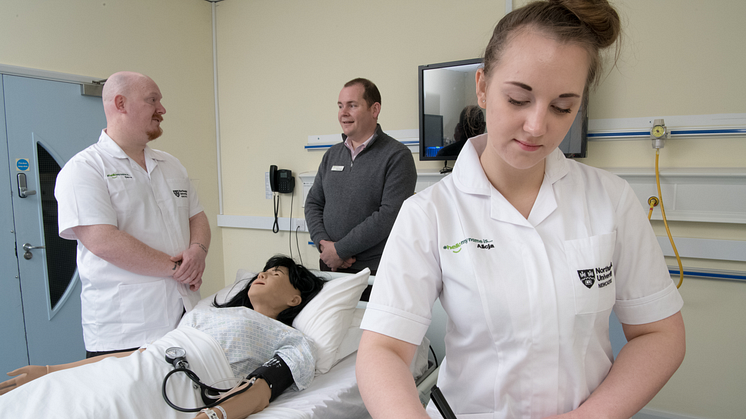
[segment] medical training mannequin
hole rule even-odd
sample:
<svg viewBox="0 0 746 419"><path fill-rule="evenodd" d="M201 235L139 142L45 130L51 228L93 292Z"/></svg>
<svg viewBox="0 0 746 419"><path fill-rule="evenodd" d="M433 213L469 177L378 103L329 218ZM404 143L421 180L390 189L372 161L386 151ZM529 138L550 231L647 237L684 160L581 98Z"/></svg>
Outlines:
<svg viewBox="0 0 746 419"><path fill-rule="evenodd" d="M374 418L416 418L441 417L432 405L423 409L407 366L430 323L432 306L438 297L448 315L445 358L439 370L438 385L458 418L629 418L639 411L663 386L682 362L685 351L684 325L680 312L683 302L669 274L661 250L639 202L627 183L612 174L568 160L557 148L573 122L585 92L596 83L600 74L599 50L614 45L620 31L619 15L605 0L558 0L533 2L506 15L496 27L476 76L478 104L486 111L487 133L470 139L460 153L452 175L404 202L388 241L361 327L365 330L358 350L357 377L363 400ZM628 342L614 361L608 334L608 321L612 308L621 321Z"/></svg>
<svg viewBox="0 0 746 419"><path fill-rule="evenodd" d="M198 307L186 314L178 328L160 340L168 339L169 335L180 332L184 326L198 328L204 324L204 332L211 335L230 334L227 338L213 337L217 342L220 353L224 353L236 377L245 377L236 373L236 364L241 365L251 361L245 354L245 341L241 341L230 335L232 330L253 326L257 315L251 315L251 311L261 314L256 327L278 327L277 348L269 348L270 353L274 350L273 360L279 356L286 364L283 379L290 382L282 388L270 388L267 377L272 376L262 374L248 390L220 404L221 409L216 407L212 408L220 419L242 418L262 410L293 382L301 389L305 388L313 378L315 365L312 346L308 343L302 333L291 328L293 320L301 310L323 288L323 280L289 258L277 255L267 262L263 272L259 273L229 300L221 305L214 301L212 307L206 308ZM155 352L164 347L156 342L127 355L121 353L101 356L74 363L54 366L27 366L8 373L17 377L0 384L0 394L8 393L0 397L0 409L8 413L7 409L20 407L25 404L21 399L35 392L30 390L36 383L55 376L43 377L47 374L78 367L89 367L111 357L122 358L120 369L127 369L129 365L123 362L135 352L147 353L154 347ZM151 393L155 403L163 406L163 412L147 412L160 417L185 418L195 417L195 413L183 413L169 408L160 396L160 383L139 383L135 386L148 386L146 392ZM70 403L75 406L76 397L92 397L86 390L72 389ZM12 417L26 417L31 414L20 409ZM263 338L262 332L257 328L246 332ZM236 325L235 320L243 321L242 310L244 314L250 314L245 323ZM251 377L263 368L248 367ZM195 418L208 418L207 412L200 412ZM112 413L100 412L95 415L110 417ZM75 416L82 418L85 414L82 408ZM58 413L55 406L49 406L51 413ZM218 321L212 322L203 320L211 316ZM105 400L109 394L95 394ZM158 352L157 357L163 363L163 354ZM195 358L188 355L187 361L191 364ZM39 417L43 417L44 411L33 413ZM270 345L268 339L257 344ZM122 385L122 391L127 391L127 387ZM220 317L221 313L227 313L226 317ZM58 385L64 387L66 383L62 382ZM249 352L259 351L250 348ZM297 377L303 377L301 383ZM117 407L110 407L116 412ZM223 409L228 417L222 414Z"/></svg>

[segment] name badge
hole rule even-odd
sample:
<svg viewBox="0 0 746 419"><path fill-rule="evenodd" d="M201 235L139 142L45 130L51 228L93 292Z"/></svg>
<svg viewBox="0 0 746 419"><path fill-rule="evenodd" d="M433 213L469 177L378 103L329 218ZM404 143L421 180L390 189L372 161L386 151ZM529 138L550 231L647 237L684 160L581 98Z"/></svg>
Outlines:
<svg viewBox="0 0 746 419"><path fill-rule="evenodd" d="M344 166L332 166L331 171L340 171L340 172L344 170Z"/></svg>

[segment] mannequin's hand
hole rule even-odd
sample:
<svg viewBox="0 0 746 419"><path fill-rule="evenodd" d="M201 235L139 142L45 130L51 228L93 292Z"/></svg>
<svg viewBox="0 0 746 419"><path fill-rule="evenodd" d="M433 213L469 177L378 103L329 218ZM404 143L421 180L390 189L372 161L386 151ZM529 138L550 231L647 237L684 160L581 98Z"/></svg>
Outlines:
<svg viewBox="0 0 746 419"><path fill-rule="evenodd" d="M4 394L22 385L47 374L47 366L40 366L30 365L28 366L22 367L7 373L8 376L15 377L4 382L0 383L0 395Z"/></svg>

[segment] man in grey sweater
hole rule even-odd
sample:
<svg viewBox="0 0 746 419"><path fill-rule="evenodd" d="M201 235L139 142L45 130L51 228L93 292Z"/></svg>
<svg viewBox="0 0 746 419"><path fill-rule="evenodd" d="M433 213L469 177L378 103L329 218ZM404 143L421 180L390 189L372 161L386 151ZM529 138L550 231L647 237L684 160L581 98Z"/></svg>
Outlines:
<svg viewBox="0 0 746 419"><path fill-rule="evenodd" d="M417 176L413 157L409 149L400 142L385 134L376 122L381 109L381 97L376 85L366 79L358 78L346 83L340 93L338 118L343 131L343 142L334 145L325 153L305 203L305 216L311 237L320 252L320 269L347 272L357 272L368 266L374 274L377 269L385 244L403 201L414 193Z"/></svg>

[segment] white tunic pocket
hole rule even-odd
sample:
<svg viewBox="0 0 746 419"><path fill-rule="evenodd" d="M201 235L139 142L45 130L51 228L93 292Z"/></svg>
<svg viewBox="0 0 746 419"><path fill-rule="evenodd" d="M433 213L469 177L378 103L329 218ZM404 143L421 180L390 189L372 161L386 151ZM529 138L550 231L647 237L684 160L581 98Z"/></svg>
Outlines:
<svg viewBox="0 0 746 419"><path fill-rule="evenodd" d="M123 284L119 285L118 289L120 297L120 314L122 333L129 333L135 331L140 331L163 328L169 326L168 305L166 298L166 286L163 280L158 281L132 284Z"/></svg>
<svg viewBox="0 0 746 419"><path fill-rule="evenodd" d="M575 314L590 314L602 312L611 309L615 302L615 286L614 267L612 262L615 245L616 231L586 238L565 241L564 245L570 277L573 284L575 307Z"/></svg>

